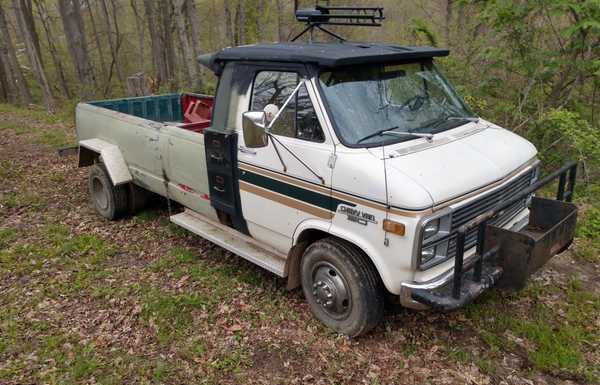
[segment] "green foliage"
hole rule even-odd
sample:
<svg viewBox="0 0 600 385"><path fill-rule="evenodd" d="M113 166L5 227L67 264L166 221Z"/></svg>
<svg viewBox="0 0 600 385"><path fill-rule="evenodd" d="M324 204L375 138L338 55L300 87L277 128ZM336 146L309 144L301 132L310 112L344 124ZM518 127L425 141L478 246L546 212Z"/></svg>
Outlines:
<svg viewBox="0 0 600 385"><path fill-rule="evenodd" d="M528 133L528 137L536 144L546 164L552 168L570 159L585 162L588 172L598 173L600 166L600 131L596 128L591 126L587 120L581 118L579 114L565 109L553 109L542 116Z"/></svg>
<svg viewBox="0 0 600 385"><path fill-rule="evenodd" d="M435 34L425 21L421 19L416 18L411 21L411 27L413 36L417 40L424 39L424 43L436 47L438 44L438 40Z"/></svg>

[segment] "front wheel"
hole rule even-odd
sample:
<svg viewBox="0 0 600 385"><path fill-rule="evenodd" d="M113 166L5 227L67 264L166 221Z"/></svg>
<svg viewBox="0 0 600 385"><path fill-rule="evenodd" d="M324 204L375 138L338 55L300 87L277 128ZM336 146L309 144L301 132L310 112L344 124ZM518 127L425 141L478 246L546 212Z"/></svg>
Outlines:
<svg viewBox="0 0 600 385"><path fill-rule="evenodd" d="M308 247L302 258L301 265L301 274L303 291L314 315L322 322L336 331L353 337L366 333L377 325L383 319L384 303L383 288L377 271L364 253L351 244L336 238L327 238L314 243Z"/></svg>

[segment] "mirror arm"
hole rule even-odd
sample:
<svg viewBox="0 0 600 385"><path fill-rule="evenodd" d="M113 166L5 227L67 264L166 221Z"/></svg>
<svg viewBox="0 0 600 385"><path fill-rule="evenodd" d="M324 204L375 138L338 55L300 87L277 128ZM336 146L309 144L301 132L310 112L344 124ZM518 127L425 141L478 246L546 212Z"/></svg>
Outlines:
<svg viewBox="0 0 600 385"><path fill-rule="evenodd" d="M275 142L282 144L275 137L275 136L268 132L266 134L270 137L273 143L273 146L278 157L280 161L283 168L283 172L287 172L287 167L283 159ZM285 148L285 146L281 145Z"/></svg>
<svg viewBox="0 0 600 385"><path fill-rule="evenodd" d="M269 137L273 140L274 146L279 157L284 167L284 172L286 168L281 157L277 148L275 145L275 141L279 144L284 148L298 161L309 171L317 178L318 178L324 186L325 182L324 178L319 175L308 165L303 161L293 152L273 135L269 133L268 132Z"/></svg>
<svg viewBox="0 0 600 385"><path fill-rule="evenodd" d="M301 86L305 84L305 80L301 80L290 95L288 97L273 119L271 120L266 128L269 131L282 113L291 101L299 90Z"/></svg>

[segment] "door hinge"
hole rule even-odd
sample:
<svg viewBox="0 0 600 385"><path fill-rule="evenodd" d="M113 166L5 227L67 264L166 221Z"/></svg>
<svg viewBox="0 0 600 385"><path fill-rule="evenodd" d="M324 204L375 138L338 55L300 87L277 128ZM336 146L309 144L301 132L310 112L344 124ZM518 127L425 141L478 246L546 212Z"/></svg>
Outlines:
<svg viewBox="0 0 600 385"><path fill-rule="evenodd" d="M335 167L336 159L337 159L337 155L335 154L331 154L328 160L328 167L332 169Z"/></svg>

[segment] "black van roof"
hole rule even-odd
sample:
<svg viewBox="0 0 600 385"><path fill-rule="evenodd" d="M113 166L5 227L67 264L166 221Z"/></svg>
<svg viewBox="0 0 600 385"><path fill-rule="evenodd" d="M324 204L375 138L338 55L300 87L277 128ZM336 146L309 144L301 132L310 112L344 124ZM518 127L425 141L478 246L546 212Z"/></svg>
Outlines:
<svg viewBox="0 0 600 385"><path fill-rule="evenodd" d="M424 46L405 46L381 43L354 43L350 42L332 43L283 42L268 44L257 44L226 48L213 54L200 56L199 60L202 64L206 65L214 71L228 61L273 61L316 64L321 67L335 67L364 64L372 64L386 62L396 62L426 59L448 55L450 50Z"/></svg>

